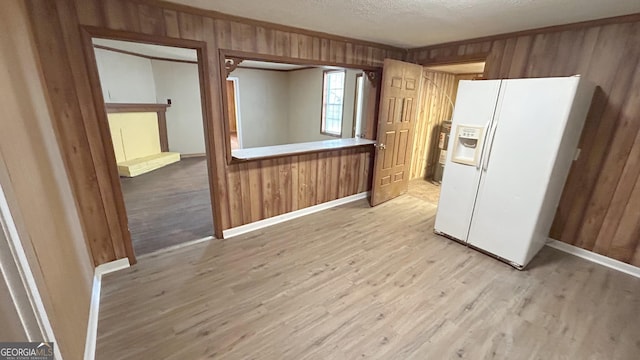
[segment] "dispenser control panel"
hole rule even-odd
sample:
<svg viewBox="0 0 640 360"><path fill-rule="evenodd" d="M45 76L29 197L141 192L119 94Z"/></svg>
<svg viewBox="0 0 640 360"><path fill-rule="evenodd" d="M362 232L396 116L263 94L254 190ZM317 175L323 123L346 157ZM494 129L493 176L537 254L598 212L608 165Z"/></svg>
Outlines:
<svg viewBox="0 0 640 360"><path fill-rule="evenodd" d="M477 128L469 127L463 127L465 128L461 128L461 132L460 136L464 138L471 139L479 139L481 129Z"/></svg>
<svg viewBox="0 0 640 360"><path fill-rule="evenodd" d="M453 151L451 161L462 164L469 165L477 165L480 160L482 138L484 131L484 127L480 126L466 125L458 125L455 133Z"/></svg>

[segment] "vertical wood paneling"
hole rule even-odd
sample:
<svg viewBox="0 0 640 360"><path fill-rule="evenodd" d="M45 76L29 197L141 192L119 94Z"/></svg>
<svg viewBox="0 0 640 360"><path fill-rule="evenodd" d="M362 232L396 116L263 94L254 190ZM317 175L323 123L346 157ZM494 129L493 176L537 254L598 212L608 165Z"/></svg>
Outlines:
<svg viewBox="0 0 640 360"><path fill-rule="evenodd" d="M574 163L565 187L551 232L552 237L640 267L640 207L638 179L640 172L640 74L640 22L633 20L626 22L603 24L540 33L501 37L493 41L487 60L485 76L489 78L507 78L581 75L599 86L583 131L580 146L582 150L580 158ZM411 50L408 57L424 63L448 61L453 62L463 54L469 56L474 42Z"/></svg>
<svg viewBox="0 0 640 360"><path fill-rule="evenodd" d="M180 33L178 22L177 12L172 10L167 10L163 10L165 32L166 30L166 36L178 38Z"/></svg>
<svg viewBox="0 0 640 360"><path fill-rule="evenodd" d="M508 78L513 78L524 77L527 63L532 43L532 36L528 35L526 36L522 36L517 39L515 45L513 57L512 56L510 67L508 74Z"/></svg>
<svg viewBox="0 0 640 360"><path fill-rule="evenodd" d="M249 163L242 163L238 168L240 176L240 180L242 205L242 223L248 223L252 221L252 213L251 215L252 206L251 202L252 200L251 187L249 169Z"/></svg>
<svg viewBox="0 0 640 360"><path fill-rule="evenodd" d="M452 113L452 108L446 96L450 98L454 98L454 85L456 81L454 74L432 71L425 71L422 81L422 88L419 113L414 133L414 137L410 176L410 179L427 179L433 175L433 167L438 161L436 148L441 125L443 121L451 119Z"/></svg>
<svg viewBox="0 0 640 360"><path fill-rule="evenodd" d="M95 179L96 166L90 150L89 140L84 123L81 120L83 116L80 107L77 95L68 74L72 72L71 64L65 49L64 37L59 19L58 10L54 2L45 2L36 7L30 7L30 18L51 18L41 24L33 31L37 42L48 42L48 47L39 49L41 57L45 57L50 60L42 63L45 81L50 92L54 89L73 88L68 92L60 93L60 101L53 101L51 105L54 118L58 120L54 124L65 159L67 167L74 163L79 169L69 169L70 180L73 188L77 189L74 194L78 203L80 216L84 227L86 239L96 264L106 262L116 258L115 250L111 241L112 234L107 221L101 197L101 189ZM92 168L94 172L84 172L83 169ZM61 40L52 42L52 38ZM86 151L77 151L82 148Z"/></svg>
<svg viewBox="0 0 640 360"><path fill-rule="evenodd" d="M638 88L640 84L640 79L634 80L633 74L640 75L637 66L640 53L640 24L636 24L633 34L625 44L626 52L625 60L620 63L610 95L611 99L602 116L598 132L606 134L612 133L612 146L608 144L609 150L602 154L602 165L598 173L593 175L598 181L594 185L590 201L592 205L587 208L583 217L583 224L578 232L579 244L583 247L592 248L599 251L604 251L604 245L596 245L596 239L607 211L611 203L616 186L619 182L633 139L633 135L637 133L640 125L640 121L633 121L623 114L621 110L626 110L627 114L633 108L625 108L625 105L635 106L633 98L638 96ZM624 105L613 99L626 99ZM617 119L619 123L616 131L613 125ZM601 244L605 244L605 239L601 239Z"/></svg>
<svg viewBox="0 0 640 360"><path fill-rule="evenodd" d="M485 77L498 77L500 72L500 68L501 62L500 60L503 55L506 45L506 41L503 39L495 41L492 48L486 61L484 72Z"/></svg>
<svg viewBox="0 0 640 360"><path fill-rule="evenodd" d="M94 0L90 1L86 1L80 2L76 4L77 11L77 15L80 21L88 25L95 26L103 26L104 19L102 13L101 4Z"/></svg>
<svg viewBox="0 0 640 360"><path fill-rule="evenodd" d="M277 194L279 214L290 212L291 206L291 201L289 192L291 187L291 164L290 166L291 158L281 158L277 160L277 172L273 174L278 177L278 190Z"/></svg>
<svg viewBox="0 0 640 360"><path fill-rule="evenodd" d="M333 60L356 65L381 66L385 57L403 59L404 50L388 48L275 26L225 18L163 2L123 0L57 0L30 2L30 14L55 115L55 125L80 209L80 215L97 265L122 257L123 239L117 235L120 224L113 219L117 211L108 175L110 164L103 153L108 146L96 134L97 117L92 102L93 95L86 82L87 72L79 30L81 24L142 34L202 41L207 44L206 67L210 98L206 99L212 111L209 127L214 136L210 140L212 175L218 191L218 201L212 204L214 213L219 214L221 223L216 225L218 229L226 229L367 190L370 186L371 148L342 150L321 154L299 156L241 164L226 165L218 59L218 50L222 48L325 61Z"/></svg>
<svg viewBox="0 0 640 360"><path fill-rule="evenodd" d="M259 162L250 162L248 165L248 173L250 189L249 194L242 195L244 196L249 195L251 202L249 210L251 214L251 222L263 219L263 205L262 182L260 170Z"/></svg>
<svg viewBox="0 0 640 360"><path fill-rule="evenodd" d="M329 180L327 177L328 163L327 159L329 154L327 151L322 153L318 154L317 167L317 180L316 185L318 190L316 194L317 203L322 203L327 201L327 195L325 190L327 186L327 181Z"/></svg>
<svg viewBox="0 0 640 360"><path fill-rule="evenodd" d="M615 54L624 52L629 23L605 27L601 30L595 47L602 50L593 53L586 75L600 86L601 90L594 102L582 135L582 142L581 146L585 151L575 165L575 170L579 177L573 177L571 182L567 182L567 196L573 195L573 204L566 208L569 215L563 229L561 237L581 247L592 249L593 245L590 238L580 238L581 230L586 224L586 215L591 196L596 193L605 154L608 150L614 128L617 124L617 116L620 104L623 99L621 89L627 85L615 81L618 68L623 58Z"/></svg>
<svg viewBox="0 0 640 360"><path fill-rule="evenodd" d="M144 4L140 4L138 7L139 20L140 24L140 31L143 33L152 35L165 36L165 29L164 14L161 8L153 7Z"/></svg>

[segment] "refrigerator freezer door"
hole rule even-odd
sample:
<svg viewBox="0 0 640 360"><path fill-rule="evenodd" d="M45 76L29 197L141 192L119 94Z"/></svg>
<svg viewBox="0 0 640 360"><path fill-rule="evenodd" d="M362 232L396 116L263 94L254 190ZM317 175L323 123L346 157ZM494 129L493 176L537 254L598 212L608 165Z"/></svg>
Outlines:
<svg viewBox="0 0 640 360"><path fill-rule="evenodd" d="M466 241L481 172L479 164L465 164L453 162L454 146L460 142L450 138L442 183L438 210L435 222L435 231L444 234L462 241ZM485 136L493 118L501 82L501 80L485 80L483 81L460 81L456 101L451 132L452 135L457 134L473 137L466 131L458 131L458 127L478 127L480 136L478 144L474 150L482 153Z"/></svg>
<svg viewBox="0 0 640 360"><path fill-rule="evenodd" d="M534 242L544 241L548 234L537 234L535 230L537 222L563 134L579 78L547 78L545 79L523 79L503 81L499 103L496 114L493 139L488 139L481 180L469 234L469 244L489 252L509 261L518 266L526 266L527 252Z"/></svg>

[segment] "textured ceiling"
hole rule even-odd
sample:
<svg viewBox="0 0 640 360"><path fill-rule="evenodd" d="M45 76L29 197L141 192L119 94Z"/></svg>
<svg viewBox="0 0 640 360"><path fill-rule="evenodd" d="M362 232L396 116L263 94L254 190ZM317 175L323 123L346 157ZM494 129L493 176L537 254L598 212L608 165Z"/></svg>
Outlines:
<svg viewBox="0 0 640 360"><path fill-rule="evenodd" d="M542 27L596 19L640 12L640 0L413 0L272 0L266 1L244 0L169 0L172 2L234 15L344 36L408 48Z"/></svg>

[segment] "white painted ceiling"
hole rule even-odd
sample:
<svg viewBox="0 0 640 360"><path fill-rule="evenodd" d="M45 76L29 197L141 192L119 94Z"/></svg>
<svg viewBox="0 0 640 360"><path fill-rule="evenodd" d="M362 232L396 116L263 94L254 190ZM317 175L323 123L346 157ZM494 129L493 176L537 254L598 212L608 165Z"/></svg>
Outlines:
<svg viewBox="0 0 640 360"><path fill-rule="evenodd" d="M266 1L244 0L169 0L174 2L199 8L317 31L408 48L435 44L542 27L622 15L640 12L640 0L274 0Z"/></svg>
<svg viewBox="0 0 640 360"><path fill-rule="evenodd" d="M189 61L197 61L197 54L196 50L184 48L157 45L135 42L123 41L107 39L96 38L92 39L94 44L116 49L122 50L146 56Z"/></svg>
<svg viewBox="0 0 640 360"><path fill-rule="evenodd" d="M238 67L243 68L253 68L273 70L288 70L299 69L307 66L300 65L280 63L266 62L250 60L243 60Z"/></svg>

